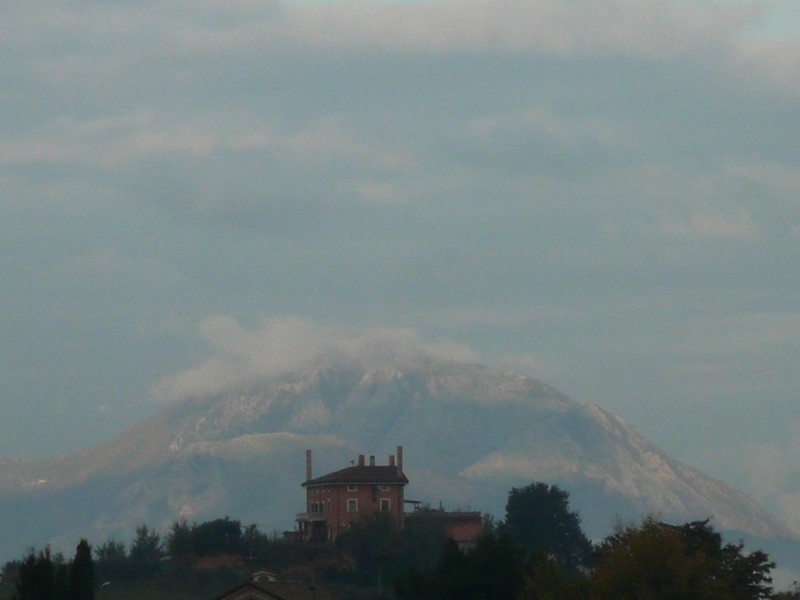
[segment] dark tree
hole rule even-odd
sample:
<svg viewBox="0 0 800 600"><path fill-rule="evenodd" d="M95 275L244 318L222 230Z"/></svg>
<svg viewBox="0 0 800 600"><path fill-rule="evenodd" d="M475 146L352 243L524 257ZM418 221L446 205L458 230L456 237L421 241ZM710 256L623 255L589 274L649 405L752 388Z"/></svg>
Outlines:
<svg viewBox="0 0 800 600"><path fill-rule="evenodd" d="M173 523L167 536L166 547L167 554L174 561L184 560L193 554L192 527L188 524L186 520L173 521Z"/></svg>
<svg viewBox="0 0 800 600"><path fill-rule="evenodd" d="M94 600L94 571L92 557L92 550L87 540L82 539L76 549L75 556L69 568L69 579L68 584L69 596L69 600Z"/></svg>
<svg viewBox="0 0 800 600"><path fill-rule="evenodd" d="M95 575L97 580L104 581L111 579L122 578L127 577L129 570L127 562L127 553L125 544L121 542L117 541L113 538L109 538L106 542L94 548L95 562Z"/></svg>
<svg viewBox="0 0 800 600"><path fill-rule="evenodd" d="M473 550L468 553L467 557L471 575L472 592L471 597L477 600L498 600L513 599L522 588L524 583L523 579L519 549L507 534L502 533L498 535L490 533L481 536Z"/></svg>
<svg viewBox="0 0 800 600"><path fill-rule="evenodd" d="M567 570L574 572L589 563L592 553L592 545L580 527L580 518L577 513L569 510L569 494L557 486L535 482L523 488L512 488L507 499L505 520L500 527L500 531L505 531L513 541L518 543L530 560L542 555L554 558Z"/></svg>
<svg viewBox="0 0 800 600"><path fill-rule="evenodd" d="M55 568L49 546L37 554L32 547L20 565L18 579L16 584L18 600L53 600L54 592L54 582Z"/></svg>
<svg viewBox="0 0 800 600"><path fill-rule="evenodd" d="M567 577L559 564L555 559L540 555L537 559L528 563L524 581L524 588L515 600L582 600L589 597L587 583L585 577Z"/></svg>
<svg viewBox="0 0 800 600"><path fill-rule="evenodd" d="M448 539L442 548L437 562L433 569L421 572L415 569L408 570L403 577L397 579L395 583L396 596L404 600L514 600L523 587L524 582L517 548L507 536L488 533L480 538L472 550L463 553L452 539Z"/></svg>
<svg viewBox="0 0 800 600"><path fill-rule="evenodd" d="M337 536L336 543L337 548L355 560L356 568L354 576L357 581L364 584L376 581L379 575L386 575L384 568L385 564L391 570L396 564L394 558L400 545L398 527L390 514L377 512L353 523L348 531ZM391 561L387 560L391 556Z"/></svg>
<svg viewBox="0 0 800 600"><path fill-rule="evenodd" d="M68 584L68 565L62 562L55 565L53 593L53 600L70 600L70 596Z"/></svg>
<svg viewBox="0 0 800 600"><path fill-rule="evenodd" d="M95 559L99 562L113 562L124 561L127 557L127 551L124 543L116 540L112 537L110 538L104 543L94 548Z"/></svg>
<svg viewBox="0 0 800 600"><path fill-rule="evenodd" d="M771 570L775 565L764 552L759 550L746 554L742 543L723 543L722 535L713 529L707 520L690 522L676 528L684 545L687 555L703 555L709 566L708 578L712 581L723 584L729 591L731 600L744 600L768 598L771 593Z"/></svg>
<svg viewBox="0 0 800 600"><path fill-rule="evenodd" d="M145 577L154 575L159 569L161 559L163 556L163 541L161 535L156 531L150 529L147 525L143 524L136 528L136 535L131 545L128 557L130 565L135 575Z"/></svg>
<svg viewBox="0 0 800 600"><path fill-rule="evenodd" d="M241 522L227 517L223 518L205 522L195 526L191 530L191 544L193 552L198 555L233 554L242 554L243 546Z"/></svg>

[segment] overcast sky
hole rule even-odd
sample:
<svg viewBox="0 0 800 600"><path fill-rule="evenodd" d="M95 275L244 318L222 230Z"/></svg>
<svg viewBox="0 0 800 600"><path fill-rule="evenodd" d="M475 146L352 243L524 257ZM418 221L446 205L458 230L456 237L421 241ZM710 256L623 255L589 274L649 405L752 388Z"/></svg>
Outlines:
<svg viewBox="0 0 800 600"><path fill-rule="evenodd" d="M793 0L737 2L690 0L466 0L412 3L359 1L312 3L264 0L48 0L12 1L0 6L0 456L30 457L73 450L107 438L188 393L295 364L344 340L375 340L520 371L556 386L577 401L598 403L625 418L671 454L743 489L788 519L800 524L800 403L800 4Z"/></svg>

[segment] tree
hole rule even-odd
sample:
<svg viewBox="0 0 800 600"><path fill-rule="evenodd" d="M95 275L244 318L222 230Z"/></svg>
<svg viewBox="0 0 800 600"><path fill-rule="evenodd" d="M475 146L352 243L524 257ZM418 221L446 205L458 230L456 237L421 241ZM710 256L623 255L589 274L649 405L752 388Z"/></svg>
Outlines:
<svg viewBox="0 0 800 600"><path fill-rule="evenodd" d="M618 526L615 532L604 541L599 550L600 561L592 576L592 588L596 598L621 600L645 598L656 600L724 600L759 600L768 598L771 593L769 571L774 565L762 551L744 554L742 544L723 544L721 536L705 520L688 523L682 526L671 526L647 517L639 526Z"/></svg>
<svg viewBox="0 0 800 600"><path fill-rule="evenodd" d="M102 544L94 548L95 562L95 574L96 578L102 581L115 578L126 577L129 570L127 562L127 553L125 544L116 540L112 537Z"/></svg>
<svg viewBox="0 0 800 600"><path fill-rule="evenodd" d="M68 565L62 562L55 565L53 591L53 600L70 600L70 596L68 584Z"/></svg>
<svg viewBox="0 0 800 600"><path fill-rule="evenodd" d="M149 528L145 523L136 528L136 535L130 547L129 554L129 561L133 569L135 575L142 576L150 576L156 573L159 569L160 561L163 556L163 541L161 535L156 531Z"/></svg>
<svg viewBox="0 0 800 600"><path fill-rule="evenodd" d="M640 527L618 526L613 534L604 541L600 549L601 559L593 574L591 588L598 599L632 600L642 598L657 600L697 598L707 600L718 598L714 589L706 585L703 575L707 568L701 556L693 556L686 553L679 534L675 529L663 527L653 519L646 519Z"/></svg>
<svg viewBox="0 0 800 600"><path fill-rule="evenodd" d="M688 554L702 554L706 559L710 568L708 578L717 582L722 582L729 591L731 600L747 600L761 598L768 598L771 593L771 570L775 565L763 551L757 550L748 554L744 552L744 543L723 543L722 536L709 524L710 520L706 520L689 522L677 528Z"/></svg>
<svg viewBox="0 0 800 600"><path fill-rule="evenodd" d="M569 494L556 486L539 482L535 482L523 488L512 488L508 496L505 519L500 528L504 532L523 549L528 559L533 559L540 555L555 558L561 566L571 572L575 572L581 567L588 565L592 554L592 546L580 527L580 518L578 514L569 510Z"/></svg>
<svg viewBox="0 0 800 600"><path fill-rule="evenodd" d="M587 597L587 585L584 577L567 577L558 562L553 558L542 555L528 563L524 579L524 588L516 600L580 600Z"/></svg>
<svg viewBox="0 0 800 600"><path fill-rule="evenodd" d="M94 572L92 558L92 550L87 540L82 539L76 548L75 556L69 568L69 578L68 582L69 600L94 600Z"/></svg>
<svg viewBox="0 0 800 600"><path fill-rule="evenodd" d="M54 595L54 581L55 569L49 546L37 554L32 547L19 566L19 575L16 585L18 600L52 600Z"/></svg>
<svg viewBox="0 0 800 600"><path fill-rule="evenodd" d="M378 577L384 575L383 568L387 558L396 554L399 543L399 532L396 522L389 513L376 512L353 523L349 530L337 536L336 543L337 548L352 558L356 564L355 575L356 580L365 583L376 581ZM397 563L393 560L388 564L389 568L393 568Z"/></svg>
<svg viewBox="0 0 800 600"><path fill-rule="evenodd" d="M186 519L178 521L174 521L167 536L166 547L167 553L172 560L175 561L188 558L193 552L192 533L192 527L188 525Z"/></svg>
<svg viewBox="0 0 800 600"><path fill-rule="evenodd" d="M194 553L200 556L220 554L238 554L242 552L242 530L240 521L228 517L205 522L195 526L191 530L191 545Z"/></svg>
<svg viewBox="0 0 800 600"><path fill-rule="evenodd" d="M404 600L513 600L523 587L523 577L517 548L507 535L497 535L490 532L481 536L473 549L465 553L459 549L455 541L449 539L444 543L435 567L422 573L413 568L395 582L395 595Z"/></svg>
<svg viewBox="0 0 800 600"><path fill-rule="evenodd" d="M123 561L127 558L127 553L125 544L111 537L104 543L94 548L94 552L97 562L113 563Z"/></svg>

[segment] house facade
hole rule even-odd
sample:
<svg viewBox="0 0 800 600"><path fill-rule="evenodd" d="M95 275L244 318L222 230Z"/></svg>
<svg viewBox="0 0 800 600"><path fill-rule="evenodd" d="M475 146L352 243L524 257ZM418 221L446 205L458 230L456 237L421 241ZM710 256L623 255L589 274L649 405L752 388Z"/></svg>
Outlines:
<svg viewBox="0 0 800 600"><path fill-rule="evenodd" d="M377 512L389 514L400 527L403 523L404 511L404 488L409 482L403 471L403 447L398 445L396 455L390 455L387 465L377 465L374 456L370 456L368 462L363 454L351 466L316 478L312 478L312 450L306 450L306 480L302 485L306 491L306 512L297 514L299 534L304 539L312 541L332 541L355 522Z"/></svg>

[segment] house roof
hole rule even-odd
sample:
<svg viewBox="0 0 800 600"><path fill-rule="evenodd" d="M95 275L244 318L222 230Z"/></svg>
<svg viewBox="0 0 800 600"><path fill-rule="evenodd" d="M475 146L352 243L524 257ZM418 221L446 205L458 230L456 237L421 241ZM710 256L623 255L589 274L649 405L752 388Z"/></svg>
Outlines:
<svg viewBox="0 0 800 600"><path fill-rule="evenodd" d="M352 466L307 481L302 484L304 486L314 486L330 484L393 484L406 485L409 481L406 476L395 466Z"/></svg>
<svg viewBox="0 0 800 600"><path fill-rule="evenodd" d="M247 582L236 587L220 596L215 600L333 600L332 596L315 585L304 584L299 582L279 581L265 581L263 582Z"/></svg>

